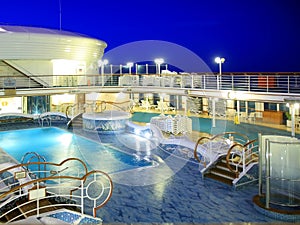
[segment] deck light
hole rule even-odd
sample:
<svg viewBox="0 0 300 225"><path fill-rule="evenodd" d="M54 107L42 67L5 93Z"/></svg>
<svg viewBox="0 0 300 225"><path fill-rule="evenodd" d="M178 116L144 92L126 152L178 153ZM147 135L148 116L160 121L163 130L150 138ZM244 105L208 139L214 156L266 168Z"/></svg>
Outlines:
<svg viewBox="0 0 300 225"><path fill-rule="evenodd" d="M225 58L216 57L215 60L215 62L219 64L219 75L222 75L222 63L226 62L225 61ZM219 81L221 77L217 76L217 87L218 91L220 87L220 81Z"/></svg>
<svg viewBox="0 0 300 225"><path fill-rule="evenodd" d="M216 57L215 60L216 63L219 64L219 73L221 76L222 72L222 66L221 68L222 63L226 62L225 61L225 58Z"/></svg>

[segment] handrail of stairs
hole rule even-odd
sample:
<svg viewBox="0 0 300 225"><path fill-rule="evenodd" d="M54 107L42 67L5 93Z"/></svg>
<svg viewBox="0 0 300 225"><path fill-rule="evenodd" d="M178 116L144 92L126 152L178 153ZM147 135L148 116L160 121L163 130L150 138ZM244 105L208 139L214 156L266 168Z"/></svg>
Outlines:
<svg viewBox="0 0 300 225"><path fill-rule="evenodd" d="M207 165L205 160L204 157L199 158L199 154L198 149L199 144L203 141L210 142L217 142L215 141L225 142L229 149L232 145L239 143L238 144L244 145L244 143L248 143L249 142L249 138L245 135L238 132L224 132L215 135L211 137L204 136L199 138L197 142L196 143L194 150L194 158L200 163L201 163L206 167ZM227 149L220 149L220 154L221 152L225 153L229 150ZM209 164L213 163L214 162L209 162ZM213 149L209 149L207 150L211 150Z"/></svg>
<svg viewBox="0 0 300 225"><path fill-rule="evenodd" d="M247 165L248 165L254 162L258 162L258 155L257 151L253 151L259 147L254 143L257 142L257 139L253 139L245 144L237 143L233 144L229 149L226 156L226 161L228 169L236 174L236 178L238 178L240 173L245 173ZM242 171L237 170L238 169L240 165L242 167Z"/></svg>
<svg viewBox="0 0 300 225"><path fill-rule="evenodd" d="M22 202L18 207L26 207L26 205L36 202L37 208L18 215L17 214L17 219L26 214L32 214L34 211L38 215L42 209L49 207L44 205L39 206L39 202L42 200L48 200L52 198L68 198L70 202L73 196L80 201L72 204L67 202L50 204L49 208L57 206L76 206L81 208L81 213L84 214L84 199L87 198L93 202L93 214L96 218L96 211L108 202L112 195L113 184L109 175L103 171L95 170L88 172L86 167L84 164L85 170L84 176L62 175L59 173L54 174L50 171L50 176L30 180L18 185L11 186L9 190L0 194L0 200L5 198L10 195L9 199L2 202L2 207L15 202L20 198L27 200ZM0 173L18 167L22 168L26 165L31 164L45 164L45 162L30 162L32 163L18 164L14 165L1 170ZM80 186L74 189L74 185L69 186L64 183L61 183L62 180L72 181L76 181L80 182ZM49 165L60 166L66 162L72 160L80 160L76 158L69 158L58 164L48 162ZM14 210L16 208L9 208L0 215L0 219L4 217ZM49 180L58 182L54 184L47 184L44 182ZM102 191L96 191L92 190L95 185L98 185L97 189ZM29 186L27 194L21 191ZM72 192L76 189L78 192L76 195ZM26 173L26 170L20 170L20 172ZM16 217L9 221L7 222L14 221ZM39 193L45 193L41 197ZM15 175L15 180L19 182ZM69 194L64 190L69 190Z"/></svg>
<svg viewBox="0 0 300 225"><path fill-rule="evenodd" d="M203 164L205 168L206 166L206 161L203 160L203 157L199 158L198 153L198 145L202 142L200 141L207 140L211 140L211 137L209 137L203 136L205 137L200 137L196 143L194 150L194 157L198 162Z"/></svg>
<svg viewBox="0 0 300 225"><path fill-rule="evenodd" d="M11 67L15 70L21 75L22 75L27 78L35 82L39 85L42 85L42 87L50 87L49 83L44 80L33 74L29 71L19 64L16 63L16 61L6 60L2 60L3 63Z"/></svg>

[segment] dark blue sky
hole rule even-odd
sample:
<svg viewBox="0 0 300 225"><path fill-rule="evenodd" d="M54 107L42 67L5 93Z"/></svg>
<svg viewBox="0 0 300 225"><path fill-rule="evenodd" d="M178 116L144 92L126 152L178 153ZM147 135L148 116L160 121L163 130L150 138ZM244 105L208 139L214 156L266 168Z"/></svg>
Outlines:
<svg viewBox="0 0 300 225"><path fill-rule="evenodd" d="M236 72L240 71L247 72L253 71L266 72L279 72L300 71L300 60L298 59L300 52L300 1L296 0L171 0L153 0L149 1L137 0L87 0L83 1L65 0L29 0L25 1L15 0L5 0L1 2L0 24L10 25L35 26L58 29L60 28L59 5L61 5L62 29L81 33L105 41L108 45L106 51L127 43L144 40L160 40L174 43L189 49L203 59L214 72L218 72L218 67L214 62L215 56L221 56L226 58L223 68L223 72Z"/></svg>

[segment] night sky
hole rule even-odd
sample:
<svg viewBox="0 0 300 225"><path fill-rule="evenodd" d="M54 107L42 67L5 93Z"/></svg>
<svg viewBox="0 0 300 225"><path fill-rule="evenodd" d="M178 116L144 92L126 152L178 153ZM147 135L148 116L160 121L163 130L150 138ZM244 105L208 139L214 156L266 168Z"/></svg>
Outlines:
<svg viewBox="0 0 300 225"><path fill-rule="evenodd" d="M87 0L83 1L65 0L1 0L0 24L7 25L34 26L72 31L83 34L105 41L108 45L105 53L119 46L138 41L155 40L173 43L188 49L194 53L204 61L212 71L218 72L218 65L213 61L217 55L226 58L223 68L223 72L300 72L300 1L296 0L157 0L146 1L138 0ZM114 59L110 59L110 63L114 63ZM163 52L160 57L165 57Z"/></svg>

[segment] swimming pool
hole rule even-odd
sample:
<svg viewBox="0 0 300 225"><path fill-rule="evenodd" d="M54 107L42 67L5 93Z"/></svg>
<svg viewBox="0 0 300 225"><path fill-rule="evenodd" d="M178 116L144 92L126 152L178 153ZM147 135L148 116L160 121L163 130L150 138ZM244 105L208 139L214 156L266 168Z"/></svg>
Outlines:
<svg viewBox="0 0 300 225"><path fill-rule="evenodd" d="M46 128L37 128L18 130L0 132L0 136L1 148L7 153L19 162L20 162L25 153L30 152L36 152L40 155L45 157L46 161L51 162L59 163L67 158L74 157L82 159L86 164L89 170L93 170L97 169L108 173L112 173L144 166L148 166L152 164L144 160L138 160L136 157L114 149L108 145L103 145L59 128L53 127L48 127Z"/></svg>
<svg viewBox="0 0 300 225"><path fill-rule="evenodd" d="M101 218L104 223L197 223L205 224L228 223L243 223L247 222L256 223L275 223L282 224L282 221L270 218L258 212L255 208L252 199L258 193L258 189L257 185L252 185L245 187L241 190L234 191L231 187L210 179L203 179L200 173L198 164L176 157L169 157L168 154L162 158L168 157L172 162L174 166L182 165L182 168L173 173L168 174L169 170L162 168L162 170L156 170L146 169L150 172L145 173L142 169L147 167L141 167L135 170L125 170L125 176L122 177L127 180L143 180L147 176L157 180L158 177L163 177L156 182L148 183L144 185L124 185L124 182L115 182L119 173L115 173L111 176L114 182L114 189L113 194L109 202L102 209L97 212L97 216ZM82 154L88 162L88 166L95 165L101 167L100 162L105 164L104 158L98 163L93 159L94 155L88 154L82 150L75 150L72 146L65 144L72 150L79 155ZM36 142L29 143L27 148L31 151L38 147L39 137ZM11 133L7 133L8 136L1 136L5 132L0 132L0 141L4 143ZM108 139L107 143L115 141L114 137L108 135L100 140ZM127 168L137 168L125 163L121 159L120 163ZM74 136L75 141L80 140L84 144L86 139ZM85 212L92 215L92 207ZM108 168L103 171L113 170L107 162ZM23 152L20 156L16 153L16 158L22 157ZM105 143L100 149L108 147ZM86 147L93 145L89 141ZM272 132L280 132L274 128ZM249 129L253 131L253 135L257 134L254 130ZM134 157L129 160L136 161ZM120 143L124 144L127 139ZM260 130L259 126L254 128ZM58 137L57 142L62 139ZM92 148L91 152L96 152ZM34 136L38 136L37 132Z"/></svg>

